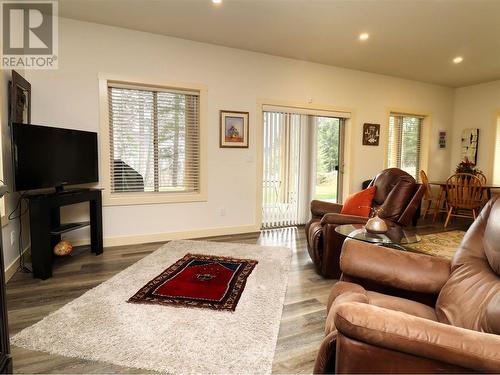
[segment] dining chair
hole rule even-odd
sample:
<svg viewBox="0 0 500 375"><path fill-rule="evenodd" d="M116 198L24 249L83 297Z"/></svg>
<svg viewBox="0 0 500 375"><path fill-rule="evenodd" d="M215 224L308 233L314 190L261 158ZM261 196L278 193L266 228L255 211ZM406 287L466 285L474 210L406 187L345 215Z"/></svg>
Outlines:
<svg viewBox="0 0 500 375"><path fill-rule="evenodd" d="M487 183L487 179L485 175L481 172L477 173L476 175L480 180L483 186L484 185Z"/></svg>
<svg viewBox="0 0 500 375"><path fill-rule="evenodd" d="M447 212L447 210L441 210L440 205L441 201L440 197L441 191L439 196L435 196L432 192L428 177L424 170L420 170L420 179L422 184L425 188L425 191L423 199L424 203L424 209L423 218L425 219L426 215L431 208L434 202L434 206L433 213L434 211L433 223L436 219L437 214L441 211L443 212Z"/></svg>
<svg viewBox="0 0 500 375"><path fill-rule="evenodd" d="M448 206L448 212L444 227L446 228L448 225L452 216L459 217L473 218L475 220L482 205L483 188L480 178L474 175L465 173L458 173L448 178L446 185L446 199ZM472 214L468 215L463 211L469 211L470 210Z"/></svg>
<svg viewBox="0 0 500 375"><path fill-rule="evenodd" d="M488 190L483 188L482 199L482 206L483 206L488 202L489 198ZM487 179L485 175L481 172L480 172L475 175L480 179L480 180L483 186L487 184Z"/></svg>

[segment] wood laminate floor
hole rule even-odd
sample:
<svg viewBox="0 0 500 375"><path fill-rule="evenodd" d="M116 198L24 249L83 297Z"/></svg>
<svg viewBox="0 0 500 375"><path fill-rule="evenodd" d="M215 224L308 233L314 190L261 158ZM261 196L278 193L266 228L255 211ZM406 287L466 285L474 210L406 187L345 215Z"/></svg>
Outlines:
<svg viewBox="0 0 500 375"><path fill-rule="evenodd" d="M307 252L305 235L302 227L262 231L258 233L206 238L212 241L233 242L291 247L293 253L292 264L273 366L273 373L311 373L318 348L324 336L323 330L326 313L325 307L329 292L335 280L328 280L317 275ZM88 251L75 256L59 260L55 265L53 277L44 281L33 279L31 274L16 273L7 285L7 291L10 333L12 335L36 322L134 263L160 247L162 243L145 244L106 248L102 256L94 256ZM15 373L144 373L143 370L37 352L15 347L11 347ZM442 225L425 222L417 226L417 231L422 234L442 231ZM457 222L447 230L466 229L468 222Z"/></svg>

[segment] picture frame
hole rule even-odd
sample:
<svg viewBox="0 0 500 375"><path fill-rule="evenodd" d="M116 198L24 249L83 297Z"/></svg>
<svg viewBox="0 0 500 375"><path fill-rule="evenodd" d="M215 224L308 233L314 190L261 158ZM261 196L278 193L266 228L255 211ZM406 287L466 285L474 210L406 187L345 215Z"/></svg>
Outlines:
<svg viewBox="0 0 500 375"><path fill-rule="evenodd" d="M446 147L446 131L439 131L439 140L438 145L440 149L445 149Z"/></svg>
<svg viewBox="0 0 500 375"><path fill-rule="evenodd" d="M13 70L9 89L10 93L9 98L9 125L13 123L31 124L31 84L18 73Z"/></svg>
<svg viewBox="0 0 500 375"><path fill-rule="evenodd" d="M220 110L220 148L249 148L249 112Z"/></svg>
<svg viewBox="0 0 500 375"><path fill-rule="evenodd" d="M363 128L363 135L362 140L363 138L362 144L368 146L377 146L379 145L380 137L380 124L366 123L364 123Z"/></svg>
<svg viewBox="0 0 500 375"><path fill-rule="evenodd" d="M461 141L461 159L464 160L466 159L474 164L477 164L477 155L479 136L479 128L470 128L462 130Z"/></svg>

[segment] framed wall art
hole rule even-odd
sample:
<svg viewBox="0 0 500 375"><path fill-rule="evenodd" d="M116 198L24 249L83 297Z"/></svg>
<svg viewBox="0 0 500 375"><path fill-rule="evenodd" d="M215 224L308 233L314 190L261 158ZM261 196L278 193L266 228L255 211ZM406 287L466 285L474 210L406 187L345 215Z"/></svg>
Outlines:
<svg viewBox="0 0 500 375"><path fill-rule="evenodd" d="M9 124L14 123L31 124L31 84L15 71L12 71L12 79L10 82L9 109Z"/></svg>
<svg viewBox="0 0 500 375"><path fill-rule="evenodd" d="M477 153L479 133L479 128L470 128L462 130L461 145L461 160L467 159L474 164L477 164Z"/></svg>
<svg viewBox="0 0 500 375"><path fill-rule="evenodd" d="M439 131L439 148L442 149L446 148L446 131Z"/></svg>
<svg viewBox="0 0 500 375"><path fill-rule="evenodd" d="M363 145L373 146L377 146L379 145L380 133L380 124L365 123L363 126Z"/></svg>
<svg viewBox="0 0 500 375"><path fill-rule="evenodd" d="M222 110L220 112L220 148L248 148L249 142L248 138L249 136L249 112L232 111Z"/></svg>

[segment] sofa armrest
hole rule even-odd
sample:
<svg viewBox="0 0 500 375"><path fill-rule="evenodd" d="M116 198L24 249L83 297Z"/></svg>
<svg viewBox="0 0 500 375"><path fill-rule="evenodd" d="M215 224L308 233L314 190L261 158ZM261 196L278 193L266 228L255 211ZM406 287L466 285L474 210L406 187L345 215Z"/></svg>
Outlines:
<svg viewBox="0 0 500 375"><path fill-rule="evenodd" d="M365 224L369 218L366 217L336 213L328 213L323 216L321 220L321 225L331 224L335 225L352 224Z"/></svg>
<svg viewBox="0 0 500 375"><path fill-rule="evenodd" d="M310 208L311 212L314 216L321 217L328 213L340 213L342 209L342 205L340 204L322 201L317 200L313 200L312 202L311 200Z"/></svg>
<svg viewBox="0 0 500 375"><path fill-rule="evenodd" d="M362 342L392 350L432 359L478 371L487 372L498 372L500 368L500 336L466 329L437 322L396 311L362 303L350 302L342 304L337 307L334 320L339 333Z"/></svg>
<svg viewBox="0 0 500 375"><path fill-rule="evenodd" d="M340 268L344 274L353 277L371 280L379 284L414 292L433 294L438 294L450 276L450 263L447 259L393 249L375 245L351 239L347 239L344 243L340 258Z"/></svg>

